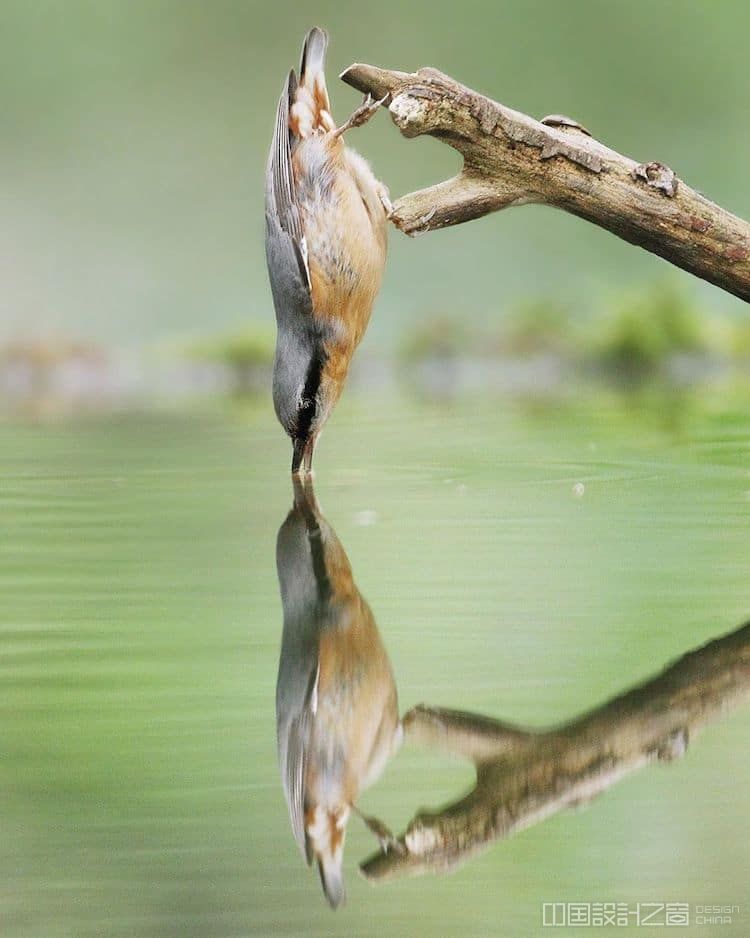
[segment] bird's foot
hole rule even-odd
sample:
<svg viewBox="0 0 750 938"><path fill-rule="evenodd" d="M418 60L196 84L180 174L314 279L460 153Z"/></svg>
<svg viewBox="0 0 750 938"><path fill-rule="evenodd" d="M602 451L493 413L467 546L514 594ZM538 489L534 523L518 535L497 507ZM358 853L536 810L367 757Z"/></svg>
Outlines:
<svg viewBox="0 0 750 938"><path fill-rule="evenodd" d="M361 106L356 109L345 123L333 131L334 138L338 138L351 128L362 126L370 120L375 113L389 98L389 93L379 100L375 100L367 93Z"/></svg>
<svg viewBox="0 0 750 938"><path fill-rule="evenodd" d="M373 816L367 815L355 808L356 813L358 814L370 831L375 835L380 845L382 852L386 854L390 852L396 853L402 855L406 853L406 847L392 832L383 822Z"/></svg>

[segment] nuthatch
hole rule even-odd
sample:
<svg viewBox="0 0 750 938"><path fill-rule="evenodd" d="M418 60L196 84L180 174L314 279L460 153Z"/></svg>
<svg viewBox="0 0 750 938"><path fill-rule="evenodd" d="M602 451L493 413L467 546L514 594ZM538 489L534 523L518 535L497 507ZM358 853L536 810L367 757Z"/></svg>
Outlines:
<svg viewBox="0 0 750 938"><path fill-rule="evenodd" d="M295 479L295 504L278 532L277 562L284 621L276 696L278 753L282 780L294 836L309 865L315 858L324 892L332 908L340 905L345 895L342 864L346 827L351 811L359 814L385 847L394 842L389 831L375 819L360 814L355 804L361 790L375 781L400 744L403 733L398 714L397 693L392 669L369 606L358 591L343 546L321 514L310 483Z"/></svg>
<svg viewBox="0 0 750 938"><path fill-rule="evenodd" d="M317 26L309 31L303 45L299 81L293 70L289 73L279 101L266 178L266 256L277 321L277 340L273 379L273 399L277 416L293 443L292 472L310 472L316 439L341 394L352 356L366 329L385 265L387 219L391 209L386 188L376 179L364 159L343 143L343 132L366 122L382 102L367 101L339 128L332 119L324 72L327 35Z"/></svg>

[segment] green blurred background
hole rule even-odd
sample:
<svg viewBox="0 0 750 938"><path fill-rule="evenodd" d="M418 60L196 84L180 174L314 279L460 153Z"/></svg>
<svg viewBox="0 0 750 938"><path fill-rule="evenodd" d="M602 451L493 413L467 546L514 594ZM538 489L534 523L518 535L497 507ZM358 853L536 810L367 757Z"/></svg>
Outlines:
<svg viewBox="0 0 750 938"><path fill-rule="evenodd" d="M278 934L525 936L540 933L543 901L678 901L742 906L721 934L750 934L749 714L742 711L707 729L678 764L653 767L624 781L581 813L562 814L494 848L449 878L426 878L372 889L356 876L356 862L372 850L372 838L352 820L345 862L350 904L333 916L293 842L276 763L274 692L281 628L274 556L275 535L291 504L290 447L274 418L268 392L273 318L263 259L262 177L277 95L310 24L330 31L330 84L339 120L359 102L333 75L356 59L408 69L430 64L532 116L566 112L618 150L643 160L658 159L737 215L750 216L747 56L750 6L739 2L488 2L271 5L241 2L5 2L0 5L0 197L3 207L0 360L0 935L16 938ZM316 454L317 494L345 549L392 658L402 711L422 701L534 725L556 724L653 675L668 661L744 622L750 612L750 335L746 305L577 219L526 206L411 242L394 231L385 283L347 389ZM471 780L467 767L405 747L361 805L400 830L418 808L456 797ZM452 174L457 157L433 140L404 141L382 114L351 138L396 195ZM692 925L689 934L718 934L716 927Z"/></svg>
<svg viewBox="0 0 750 938"><path fill-rule="evenodd" d="M555 111L572 115L613 148L641 160L660 159L692 185L740 216L750 217L748 88L746 36L750 33L750 8L742 0L633 2L514 0L491 2L270 3L181 0L4 1L0 9L0 98L4 131L0 157L0 195L3 207L3 289L0 334L11 335L56 331L109 344L138 346L170 336L230 329L272 317L263 259L263 173L276 102L286 70L297 63L302 36L316 22L330 31L329 77L335 113L341 121L360 100L334 76L354 60L411 69L430 64L509 105L538 117ZM366 345L390 349L403 329L436 311L483 324L517 297L552 295L584 311L597 310L606 294L661 275L666 264L577 219L539 207L523 207L411 242L394 231L388 270ZM443 178L456 169L457 155L434 140L404 141L384 113L349 141L367 156L394 196ZM677 281L707 301L740 314L740 303L680 273Z"/></svg>

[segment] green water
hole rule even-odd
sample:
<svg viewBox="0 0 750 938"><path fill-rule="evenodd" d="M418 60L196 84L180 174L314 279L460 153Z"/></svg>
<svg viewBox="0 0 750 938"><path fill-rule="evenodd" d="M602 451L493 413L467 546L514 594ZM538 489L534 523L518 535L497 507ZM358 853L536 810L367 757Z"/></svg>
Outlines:
<svg viewBox="0 0 750 938"><path fill-rule="evenodd" d="M266 405L0 424L0 934L5 936L352 935L527 935L540 933L542 901L739 903L733 925L689 928L689 934L750 934L750 813L748 809L750 711L738 711L707 728L678 763L649 767L618 784L583 811L562 813L496 846L448 877L426 877L371 887L357 875L357 863L373 850L372 837L355 818L350 822L346 853L347 907L332 914L293 842L276 763L274 692L282 623L274 556L276 533L291 504L287 445ZM703 400L596 398L562 404L474 400L431 407L400 399L346 398L325 432L317 457L317 498L347 552L359 588L372 607L395 670L402 711L420 702L469 710L533 726L561 722L646 678L687 650L741 625L750 613L750 397L739 393ZM473 778L467 766L406 746L360 803L399 831L419 807L438 805L461 794Z"/></svg>

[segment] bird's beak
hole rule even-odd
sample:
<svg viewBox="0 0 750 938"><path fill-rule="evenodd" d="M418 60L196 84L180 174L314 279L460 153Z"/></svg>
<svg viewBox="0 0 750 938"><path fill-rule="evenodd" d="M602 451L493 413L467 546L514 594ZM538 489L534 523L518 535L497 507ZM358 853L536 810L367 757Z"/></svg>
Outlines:
<svg viewBox="0 0 750 938"><path fill-rule="evenodd" d="M306 468L304 461L306 446L306 441L301 439L295 439L293 443L293 455L291 469L292 474L296 476L304 475Z"/></svg>
<svg viewBox="0 0 750 938"><path fill-rule="evenodd" d="M297 508L307 520L315 521L317 516L321 514L321 510L317 501L314 489L312 477L304 474L298 474L293 476L293 480L294 503Z"/></svg>
<svg viewBox="0 0 750 938"><path fill-rule="evenodd" d="M293 443L293 456L291 469L292 475L312 475L312 461L315 444L315 436L310 436L305 440L299 439L295 439Z"/></svg>

